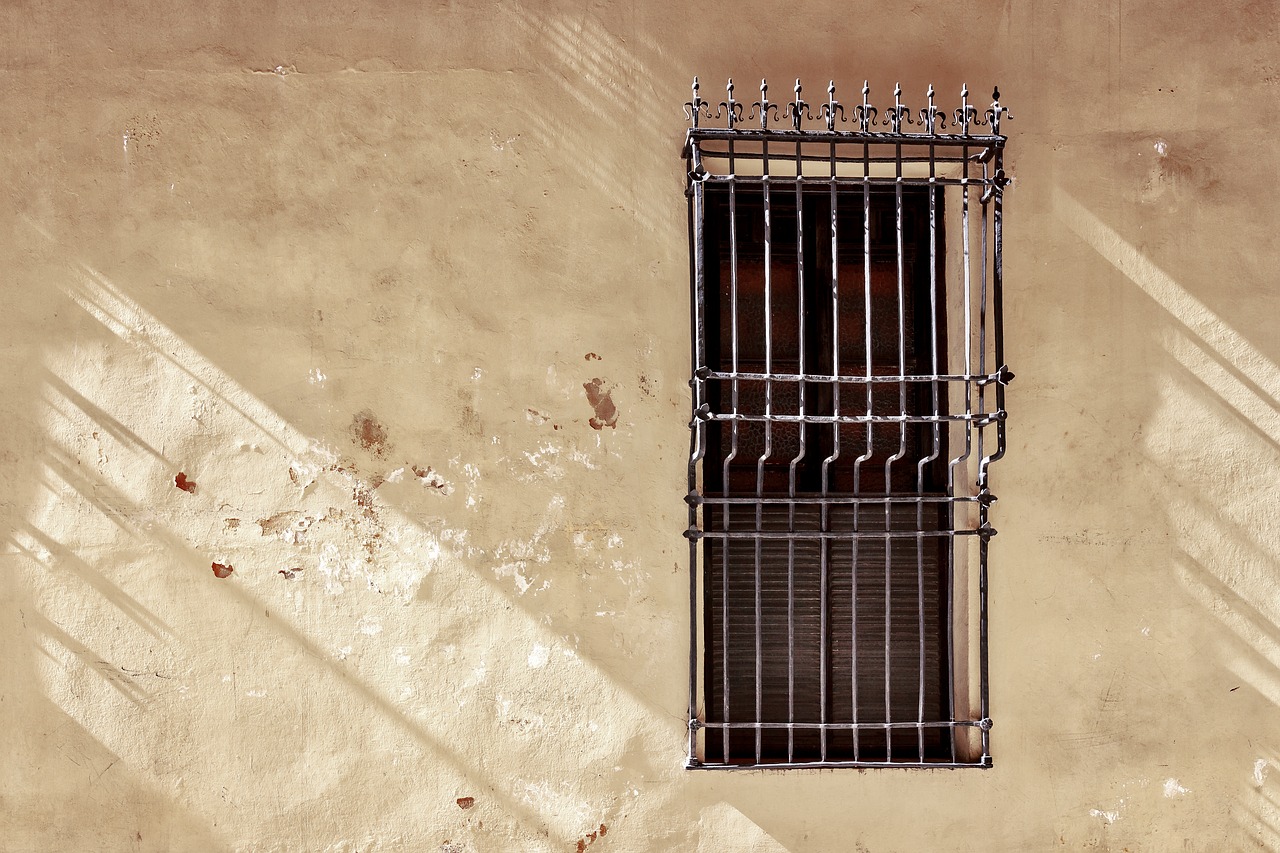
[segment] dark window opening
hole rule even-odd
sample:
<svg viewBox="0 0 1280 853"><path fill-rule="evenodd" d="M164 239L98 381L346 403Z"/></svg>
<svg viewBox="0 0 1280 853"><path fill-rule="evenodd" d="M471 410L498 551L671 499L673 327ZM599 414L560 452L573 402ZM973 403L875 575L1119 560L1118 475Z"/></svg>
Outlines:
<svg viewBox="0 0 1280 853"><path fill-rule="evenodd" d="M935 535L898 539L823 539L820 534L842 531L945 531L946 504L852 504L802 502L807 497L944 496L948 438L940 423L852 423L781 420L865 413L925 416L946 411L945 388L932 381L877 381L854 387L813 377L927 376L946 372L941 230L935 229L931 249L929 189L906 187L901 196L903 263L901 287L898 268L898 197L893 190L841 191L835 198L835 264L833 269L832 196L825 186L796 194L792 184L770 193L768 293L765 272L765 209L762 189L736 189L732 205L726 186L707 188L705 239L708 359L712 372L804 379L710 379L707 398L713 410L771 419L715 422L708 430L703 485L708 499L760 495L758 505L707 504L705 528L747 534L747 539L704 539L707 592L704 600L706 721L719 723L758 719L774 728L712 730L706 740L707 753L747 761L766 760L888 760L895 745L900 755L950 758L949 733L940 728L893 730L787 728L788 720L833 724L906 722L950 720L944 590L949 540ZM760 567L760 665L757 669L755 569ZM934 192L933 221L941 221L941 193ZM755 540L755 531L799 535Z"/></svg>

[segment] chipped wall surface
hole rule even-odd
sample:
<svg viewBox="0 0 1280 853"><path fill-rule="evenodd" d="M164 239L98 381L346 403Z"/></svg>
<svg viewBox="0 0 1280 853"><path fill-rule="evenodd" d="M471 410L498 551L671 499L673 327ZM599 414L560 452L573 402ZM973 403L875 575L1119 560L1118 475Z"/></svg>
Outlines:
<svg viewBox="0 0 1280 853"><path fill-rule="evenodd" d="M1280 7L1270 3L938 3L896 6L717 4L693 12L681 3L73 3L51 0L0 7L3 150L0 489L6 531L0 574L0 846L7 850L856 851L1200 850L1280 849L1280 338L1275 332ZM688 624L684 503L688 407L688 252L680 145L688 80L772 79L911 92L999 86L1012 111L1005 251L1012 447L998 468L991 589L994 770L695 773L684 770Z"/></svg>

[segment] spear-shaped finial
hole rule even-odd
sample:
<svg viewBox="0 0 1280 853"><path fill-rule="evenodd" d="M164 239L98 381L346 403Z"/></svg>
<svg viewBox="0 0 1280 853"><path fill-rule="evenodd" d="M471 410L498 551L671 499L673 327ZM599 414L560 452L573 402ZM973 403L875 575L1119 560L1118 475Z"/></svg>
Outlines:
<svg viewBox="0 0 1280 853"><path fill-rule="evenodd" d="M790 108L794 130L800 130L802 118L807 109L807 105L801 98L802 87L800 79L797 78L794 85L795 99Z"/></svg>
<svg viewBox="0 0 1280 853"><path fill-rule="evenodd" d="M870 131L870 127L874 123L874 119L876 111L869 103L869 81L864 79L864 84L862 88L862 102L858 110L860 131L866 133Z"/></svg>
<svg viewBox="0 0 1280 853"><path fill-rule="evenodd" d="M704 104L700 96L700 84L699 77L695 75L692 84L692 96L691 101L686 104L692 124L694 128L698 127L703 104Z"/></svg>
<svg viewBox="0 0 1280 853"><path fill-rule="evenodd" d="M1012 116L1008 109L1000 104L1000 94L997 86L993 88L993 102L987 112L987 118L993 134L998 135L1001 133L999 128L1002 114L1011 119Z"/></svg>
<svg viewBox="0 0 1280 853"><path fill-rule="evenodd" d="M894 92L895 104L893 109L887 118L885 123L891 127L892 132L896 134L900 132L903 115L908 109L901 104L901 87L900 83L896 83ZM907 122L911 123L911 118L907 114Z"/></svg>
<svg viewBox="0 0 1280 853"><path fill-rule="evenodd" d="M828 102L825 108L828 130L834 130L835 124L835 114L837 110L842 110L841 105L835 99L835 88L834 81L831 80L827 89L828 95Z"/></svg>
<svg viewBox="0 0 1280 853"><path fill-rule="evenodd" d="M761 98L760 102L761 112L761 129L767 129L768 123L768 114L770 106L767 96L768 85L766 79L762 78L760 86Z"/></svg>
<svg viewBox="0 0 1280 853"><path fill-rule="evenodd" d="M733 129L737 119L737 115L738 105L733 96L734 90L734 84L732 78L728 78L726 87L727 99L726 103L728 128Z"/></svg>
<svg viewBox="0 0 1280 853"><path fill-rule="evenodd" d="M927 90L927 107L924 113L924 117L927 131L930 135L936 134L936 123L938 110L935 105L935 91L931 82Z"/></svg>
<svg viewBox="0 0 1280 853"><path fill-rule="evenodd" d="M968 103L969 91L966 82L962 87L961 95L962 99L962 106L955 112L956 123L961 126L962 135L969 135L970 122L976 109Z"/></svg>

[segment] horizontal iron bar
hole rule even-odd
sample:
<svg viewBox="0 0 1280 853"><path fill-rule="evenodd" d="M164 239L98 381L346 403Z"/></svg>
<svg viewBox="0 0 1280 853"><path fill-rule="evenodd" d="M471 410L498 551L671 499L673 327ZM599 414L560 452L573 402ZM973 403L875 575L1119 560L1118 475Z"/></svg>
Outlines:
<svg viewBox="0 0 1280 853"><path fill-rule="evenodd" d="M882 731L888 729L948 728L969 727L982 728L984 721L972 720L955 721L891 722L880 723L868 722L849 723L777 722L739 722L719 723L698 721L697 727L709 729L818 729L847 731L852 730L873 730Z"/></svg>
<svg viewBox="0 0 1280 853"><path fill-rule="evenodd" d="M765 540L791 541L806 540L833 540L840 541L855 540L913 539L925 537L981 536L990 530L964 528L953 530L901 530L859 531L724 531L705 530L697 533L698 538L721 540L740 540L744 541Z"/></svg>
<svg viewBox="0 0 1280 853"><path fill-rule="evenodd" d="M728 381L759 381L833 383L857 385L880 383L890 384L897 383L972 382L982 385L999 381L1000 373L986 374L894 375L876 374L870 375L843 375L776 373L766 373L710 371L705 374L705 379Z"/></svg>
<svg viewBox="0 0 1280 853"><path fill-rule="evenodd" d="M945 503L980 502L979 496L928 496L924 495L910 496L889 496L816 495L801 497L740 497L698 496L695 502L714 505L789 505L793 504L850 505L873 505L882 506L886 503L910 505L934 503Z"/></svg>
<svg viewBox="0 0 1280 853"><path fill-rule="evenodd" d="M866 145L865 155L835 155L834 160L837 164L878 165L900 163L934 163L942 165L955 165L967 162L982 162L986 149L980 149L978 153L964 154L951 153L952 146L945 147L943 153L936 153L932 157L923 155L871 154L871 145ZM728 148L710 147L700 142L697 147L703 159L728 159L731 155L735 161L758 162L767 159L794 165L797 159L796 155L785 148L774 150L766 155L762 148L735 148L730 156ZM805 153L802 149L799 155L800 162L831 163L833 158L829 153ZM813 143L813 151L818 151L824 144L830 149L830 143ZM803 140L797 140L802 145L810 144Z"/></svg>
<svg viewBox="0 0 1280 853"><path fill-rule="evenodd" d="M991 425L1007 417L1003 409L986 413L943 414L933 415L792 415L772 414L767 416L730 413L700 412L698 418L710 421L729 421L822 424L840 423L849 424L883 423L887 424L961 422L973 422L980 426Z"/></svg>
<svg viewBox="0 0 1280 853"><path fill-rule="evenodd" d="M789 189L797 184L817 188L831 185L853 187L871 186L891 187L899 185L906 186L956 186L961 187L972 186L976 189L991 186L994 182L977 179L913 177L879 176L859 177L839 176L834 179L826 175L804 175L799 178L794 175L751 176L707 174L699 178L699 182L721 184L750 185L762 185L766 183L773 187L783 186Z"/></svg>
<svg viewBox="0 0 1280 853"><path fill-rule="evenodd" d="M856 768L949 769L977 768L986 769L991 767L990 756L986 756L972 762L946 761L931 762L926 761L833 761L758 763L736 764L691 762L686 764L686 769L697 770L763 771L774 770Z"/></svg>
<svg viewBox="0 0 1280 853"><path fill-rule="evenodd" d="M933 145L941 147L957 147L961 146L1002 148L1008 138L1002 135L981 135L871 132L832 130L744 129L698 127L687 129L687 139L691 141L710 140L747 140L793 142L876 144Z"/></svg>

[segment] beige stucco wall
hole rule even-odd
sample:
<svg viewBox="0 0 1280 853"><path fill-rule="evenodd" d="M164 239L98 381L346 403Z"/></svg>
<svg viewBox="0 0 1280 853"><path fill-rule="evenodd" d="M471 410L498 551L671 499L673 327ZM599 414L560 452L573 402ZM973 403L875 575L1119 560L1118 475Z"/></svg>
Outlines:
<svg viewBox="0 0 1280 853"><path fill-rule="evenodd" d="M882 4L620 4L55 2L6 3L2 63L0 495L6 529L0 577L0 848L14 850L943 851L1280 849L1280 402L1277 265L1278 10L1274 3ZM879 91L1000 87L1012 111L1006 257L1012 447L997 469L992 575L993 770L711 774L683 770L688 647L684 517L688 355L686 226L679 152L688 79L806 79L816 94L832 76L850 100L866 76ZM584 383L616 405L616 424L595 430Z"/></svg>

